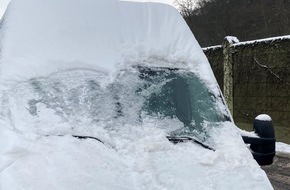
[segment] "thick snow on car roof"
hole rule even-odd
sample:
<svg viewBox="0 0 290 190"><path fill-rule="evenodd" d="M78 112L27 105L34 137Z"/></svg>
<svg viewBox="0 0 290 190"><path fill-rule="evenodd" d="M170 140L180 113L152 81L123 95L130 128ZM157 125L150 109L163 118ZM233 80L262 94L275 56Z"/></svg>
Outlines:
<svg viewBox="0 0 290 190"><path fill-rule="evenodd" d="M207 60L195 38L176 9L168 5L156 3L143 3L109 0L49 0L15 0L10 3L1 27L1 53L0 57L1 65L1 79L5 81L24 80L35 77L43 76L63 70L74 68L95 69L112 72L126 64L145 64L159 62L160 66L165 63L175 67L192 67L210 81L214 80L213 75Z"/></svg>

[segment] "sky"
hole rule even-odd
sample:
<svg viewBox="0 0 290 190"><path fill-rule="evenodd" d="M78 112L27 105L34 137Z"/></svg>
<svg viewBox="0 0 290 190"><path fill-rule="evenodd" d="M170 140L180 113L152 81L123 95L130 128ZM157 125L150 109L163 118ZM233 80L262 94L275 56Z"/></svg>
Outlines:
<svg viewBox="0 0 290 190"><path fill-rule="evenodd" d="M160 2L170 4L172 4L173 0L126 0L129 1L141 1L148 2L146 1L155 2Z"/></svg>
<svg viewBox="0 0 290 190"><path fill-rule="evenodd" d="M10 1L11 0L0 0L0 18L2 18L2 16L5 11L7 6ZM126 0L129 1L139 1L144 2L148 1L153 2L160 2L170 4L172 5L174 0Z"/></svg>

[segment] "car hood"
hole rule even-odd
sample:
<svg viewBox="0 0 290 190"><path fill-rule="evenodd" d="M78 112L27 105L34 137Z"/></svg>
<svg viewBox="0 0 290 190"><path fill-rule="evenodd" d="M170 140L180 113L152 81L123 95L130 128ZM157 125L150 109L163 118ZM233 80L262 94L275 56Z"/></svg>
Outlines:
<svg viewBox="0 0 290 190"><path fill-rule="evenodd" d="M75 138L70 135L58 136L41 136L33 134L25 135L9 130L3 130L0 134L0 143L6 146L1 146L0 151L1 158L0 167L0 189L40 189L119 189L214 189L273 189L266 176L254 160L231 123L225 122L222 127L223 131L218 129L212 139L215 145L215 151L209 150L191 142L181 143L174 145L167 140L165 131L154 127L134 126L125 126L119 132L100 130L95 133L103 143L93 139L81 139Z"/></svg>

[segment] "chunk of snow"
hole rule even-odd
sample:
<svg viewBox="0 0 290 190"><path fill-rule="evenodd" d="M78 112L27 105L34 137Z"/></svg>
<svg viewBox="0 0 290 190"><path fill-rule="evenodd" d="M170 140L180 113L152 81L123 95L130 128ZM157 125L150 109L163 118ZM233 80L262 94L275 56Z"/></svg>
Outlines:
<svg viewBox="0 0 290 190"><path fill-rule="evenodd" d="M259 115L255 118L256 120L265 121L272 121L271 117L269 115L265 114L261 114Z"/></svg>
<svg viewBox="0 0 290 190"><path fill-rule="evenodd" d="M225 37L228 42L233 43L238 43L239 41L237 37L233 36L227 36Z"/></svg>
<svg viewBox="0 0 290 190"><path fill-rule="evenodd" d="M290 153L290 145L285 143L280 142L276 142L276 151L280 152L289 153Z"/></svg>
<svg viewBox="0 0 290 190"><path fill-rule="evenodd" d="M243 136L252 137L260 137L253 131L248 132L250 131L244 131L246 130L238 129L240 130L240 134Z"/></svg>

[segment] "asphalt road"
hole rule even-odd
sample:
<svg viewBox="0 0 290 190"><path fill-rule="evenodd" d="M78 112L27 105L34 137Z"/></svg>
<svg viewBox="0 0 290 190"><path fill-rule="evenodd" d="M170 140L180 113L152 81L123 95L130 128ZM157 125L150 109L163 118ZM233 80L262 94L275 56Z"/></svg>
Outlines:
<svg viewBox="0 0 290 190"><path fill-rule="evenodd" d="M268 177L272 184L275 190L290 190L290 154L278 152L276 152L276 156L272 165L267 166L263 166L262 169L267 173Z"/></svg>

